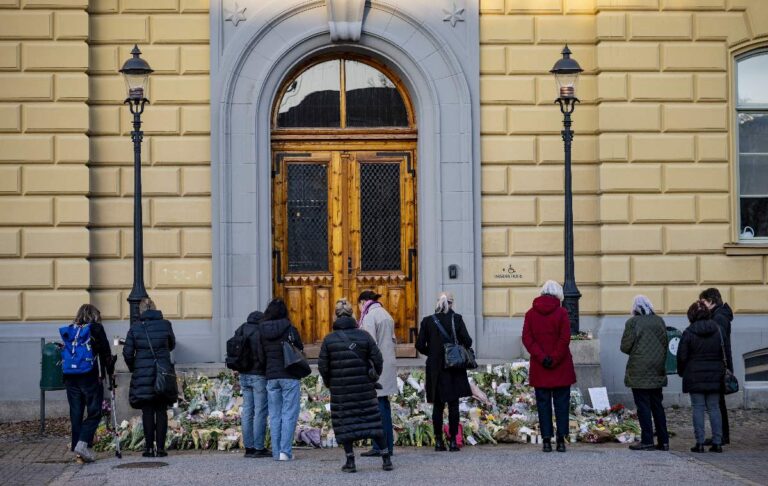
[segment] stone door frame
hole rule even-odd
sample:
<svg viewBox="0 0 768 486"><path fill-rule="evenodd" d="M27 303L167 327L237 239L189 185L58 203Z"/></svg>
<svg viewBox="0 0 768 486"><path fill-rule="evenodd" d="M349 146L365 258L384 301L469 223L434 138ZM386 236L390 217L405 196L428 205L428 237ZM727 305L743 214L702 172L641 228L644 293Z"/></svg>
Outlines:
<svg viewBox="0 0 768 486"><path fill-rule="evenodd" d="M386 64L400 77L412 97L419 135L417 152L421 167L417 178L419 205L418 238L419 316L429 312L437 292L443 289L455 292L458 311L463 314L472 335L481 321L482 289L480 231L479 58L478 1L468 0L464 22L444 22L441 9L416 5L409 1L372 2L366 6L362 35L358 43L331 43L325 2L304 0L237 3L244 21L231 22L233 10L225 10L221 0L211 4L211 97L213 293L214 324L218 331L218 346L223 355L225 341L251 310L265 308L272 292L270 120L275 96L284 78L297 66L314 56L341 51L371 56ZM459 265L458 279L448 279L448 265Z"/></svg>

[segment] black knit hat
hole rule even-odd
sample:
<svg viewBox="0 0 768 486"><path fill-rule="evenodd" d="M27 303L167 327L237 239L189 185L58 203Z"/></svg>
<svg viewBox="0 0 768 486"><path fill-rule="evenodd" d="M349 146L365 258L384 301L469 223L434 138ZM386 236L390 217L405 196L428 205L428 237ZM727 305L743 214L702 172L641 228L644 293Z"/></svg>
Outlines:
<svg viewBox="0 0 768 486"><path fill-rule="evenodd" d="M381 297L381 294L375 293L374 291L370 290L366 290L362 292L361 292L358 298L358 302L363 302L371 300L376 301Z"/></svg>

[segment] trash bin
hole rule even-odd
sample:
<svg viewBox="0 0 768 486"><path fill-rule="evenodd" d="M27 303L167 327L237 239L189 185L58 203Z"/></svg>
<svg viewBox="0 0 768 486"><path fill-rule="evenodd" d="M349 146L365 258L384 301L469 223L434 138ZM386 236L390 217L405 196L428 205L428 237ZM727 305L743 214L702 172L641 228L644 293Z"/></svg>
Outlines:
<svg viewBox="0 0 768 486"><path fill-rule="evenodd" d="M667 354L665 367L667 375L673 374L677 374L677 352L681 337L682 337L682 332L676 328L672 327L666 327L668 342Z"/></svg>
<svg viewBox="0 0 768 486"><path fill-rule="evenodd" d="M42 346L41 372L40 385L40 389L46 391L61 390L65 388L63 381L63 377L61 363L61 352L56 343L47 343Z"/></svg>

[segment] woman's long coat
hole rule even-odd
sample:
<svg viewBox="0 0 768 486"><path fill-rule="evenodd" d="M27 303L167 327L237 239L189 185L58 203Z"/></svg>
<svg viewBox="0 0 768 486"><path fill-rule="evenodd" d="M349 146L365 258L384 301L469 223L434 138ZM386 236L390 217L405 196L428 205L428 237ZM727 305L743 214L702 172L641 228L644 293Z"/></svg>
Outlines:
<svg viewBox="0 0 768 486"><path fill-rule="evenodd" d="M159 403L154 391L155 377L156 373L155 362L147 337L151 338L151 343L160 365L167 369L171 369L172 365L170 352L175 348L175 338L171 323L163 318L162 312L157 310L149 310L141 314L140 321L132 325L127 334L123 352L123 356L127 366L132 373L129 392L129 402L132 407L139 409L145 406Z"/></svg>
<svg viewBox="0 0 768 486"><path fill-rule="evenodd" d="M422 354L427 356L426 363L426 391L428 403L447 402L472 395L466 370L444 369L444 345L446 341L436 326L432 315L424 318L421 322L416 345L416 349ZM469 335L461 315L449 310L449 313L435 314L452 341L453 333L451 322L452 317L455 324L456 334L458 343L468 348L472 346L472 340Z"/></svg>
<svg viewBox="0 0 768 486"><path fill-rule="evenodd" d="M531 355L530 363L529 380L530 385L536 388L553 388L568 387L576 382L575 368L569 346L570 342L570 323L566 309L562 307L558 298L548 295L542 295L534 299L531 309L525 315L522 337L523 344ZM547 356L553 361L549 368L544 367L543 362Z"/></svg>
<svg viewBox="0 0 768 486"><path fill-rule="evenodd" d="M339 442L359 440L369 438L379 438L383 436L381 416L379 410L375 383L370 380L368 372L370 360L378 374L382 373L383 358L374 340L367 332L357 328L357 322L352 317L341 317L336 320L333 326L334 331L326 336L322 344L318 360L318 370L331 395L331 419L336 438ZM343 339L341 334L346 335L350 343ZM349 348L354 345L355 350Z"/></svg>
<svg viewBox="0 0 768 486"><path fill-rule="evenodd" d="M384 360L383 370L379 380L381 387L376 393L380 397L398 394L397 379L396 344L394 333L394 328L395 324L391 315L379 304L374 304L369 310L362 323L361 328L371 334L380 350Z"/></svg>

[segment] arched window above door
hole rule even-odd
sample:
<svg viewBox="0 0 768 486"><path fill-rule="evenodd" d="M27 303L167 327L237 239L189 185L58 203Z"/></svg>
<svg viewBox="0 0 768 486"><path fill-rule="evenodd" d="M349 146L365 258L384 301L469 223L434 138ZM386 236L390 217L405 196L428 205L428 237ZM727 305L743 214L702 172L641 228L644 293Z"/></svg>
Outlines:
<svg viewBox="0 0 768 486"><path fill-rule="evenodd" d="M413 126L413 118L403 89L393 75L371 61L354 58L336 58L313 63L294 74L283 86L275 112L274 128L281 129L314 128L339 129L408 128Z"/></svg>

